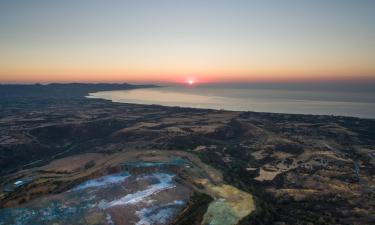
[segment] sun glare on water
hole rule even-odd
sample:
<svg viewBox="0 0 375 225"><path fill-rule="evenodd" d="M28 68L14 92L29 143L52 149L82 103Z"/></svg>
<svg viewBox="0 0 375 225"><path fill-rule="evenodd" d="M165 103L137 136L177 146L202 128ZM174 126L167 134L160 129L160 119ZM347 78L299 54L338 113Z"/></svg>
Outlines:
<svg viewBox="0 0 375 225"><path fill-rule="evenodd" d="M187 81L189 85L193 85L194 83L194 81L193 80L189 80Z"/></svg>

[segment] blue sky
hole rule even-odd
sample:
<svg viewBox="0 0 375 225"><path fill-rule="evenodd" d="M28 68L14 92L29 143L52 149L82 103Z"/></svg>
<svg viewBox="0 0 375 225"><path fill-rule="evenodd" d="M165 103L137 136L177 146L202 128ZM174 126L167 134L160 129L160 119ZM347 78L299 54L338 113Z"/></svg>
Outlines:
<svg viewBox="0 0 375 225"><path fill-rule="evenodd" d="M192 77L203 80L258 79L286 79L323 78L327 76L344 77L374 76L375 68L375 1L365 0L247 0L192 0L188 1L176 0L121 0L43 0L1 0L0 5L0 80L6 81L78 79L85 80L107 80L109 75L114 80L177 80Z"/></svg>

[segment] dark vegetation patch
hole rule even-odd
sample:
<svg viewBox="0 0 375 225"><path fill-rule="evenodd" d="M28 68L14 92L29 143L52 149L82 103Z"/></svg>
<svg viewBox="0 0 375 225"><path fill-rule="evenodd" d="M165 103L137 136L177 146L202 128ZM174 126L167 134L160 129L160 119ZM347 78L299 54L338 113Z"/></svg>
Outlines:
<svg viewBox="0 0 375 225"><path fill-rule="evenodd" d="M176 218L171 224L172 225L200 225L204 215L207 210L208 206L213 199L209 195L202 193L194 192L193 196L190 199L187 205L180 213Z"/></svg>

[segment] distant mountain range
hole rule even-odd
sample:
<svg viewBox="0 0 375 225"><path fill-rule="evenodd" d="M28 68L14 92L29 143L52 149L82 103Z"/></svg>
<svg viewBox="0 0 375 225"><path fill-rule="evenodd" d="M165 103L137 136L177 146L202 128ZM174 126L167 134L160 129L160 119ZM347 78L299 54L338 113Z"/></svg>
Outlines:
<svg viewBox="0 0 375 225"><path fill-rule="evenodd" d="M0 84L0 94L1 98L83 98L89 93L101 91L124 90L142 88L147 88L158 87L155 85L134 85L126 83L65 83L52 83L50 84Z"/></svg>

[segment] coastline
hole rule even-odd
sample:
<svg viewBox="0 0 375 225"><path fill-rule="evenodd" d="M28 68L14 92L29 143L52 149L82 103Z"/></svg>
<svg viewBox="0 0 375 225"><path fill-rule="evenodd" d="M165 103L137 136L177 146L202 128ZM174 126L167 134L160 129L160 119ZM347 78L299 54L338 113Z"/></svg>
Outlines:
<svg viewBox="0 0 375 225"><path fill-rule="evenodd" d="M278 113L293 114L316 115L320 116L327 115L354 117L370 119L375 119L375 102L371 101L358 102L353 99L345 99L343 95L337 99L324 99L324 95L321 93L313 99L304 99L304 93L298 92L294 93L275 91L266 89L262 90L241 89L241 90L224 88L221 93L221 89L188 88L184 87L179 88L173 87L164 87L166 88L124 90L92 92L87 95L86 98L95 99L103 99L118 103L138 104L149 105L158 105L174 107L208 109L234 111L244 112L249 111L264 113ZM367 93L364 97L368 98L373 94ZM360 94L356 97L359 98Z"/></svg>
<svg viewBox="0 0 375 225"><path fill-rule="evenodd" d="M86 153L96 153L108 155L132 151L143 152L151 149L162 152L175 150L196 155L202 162L222 172L224 181L242 191L253 194L257 209L248 217L244 219L243 224L281 222L292 224L298 221L322 220L328 223L342 223L355 220L359 224L367 224L371 221L372 199L375 181L372 174L375 164L375 120L338 116L323 116L271 113L243 112L120 103L114 103L107 100L79 98L39 98L23 96L23 98L1 99L0 130L0 159L1 173L0 186L3 190L10 174L28 170L45 165L52 161ZM331 209L327 215L322 215L320 209L314 208L315 205ZM14 197L18 192L2 193L2 198ZM23 187L34 191L31 184L26 181ZM309 220L305 220L306 213L310 215Z"/></svg>

